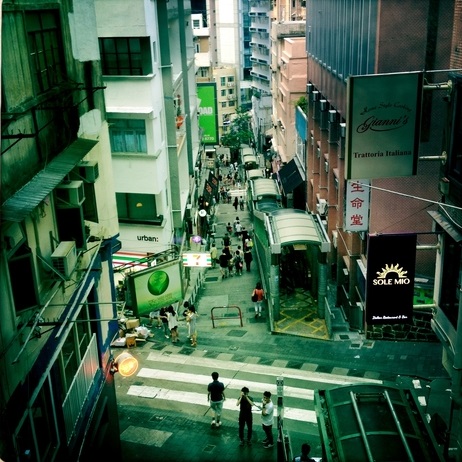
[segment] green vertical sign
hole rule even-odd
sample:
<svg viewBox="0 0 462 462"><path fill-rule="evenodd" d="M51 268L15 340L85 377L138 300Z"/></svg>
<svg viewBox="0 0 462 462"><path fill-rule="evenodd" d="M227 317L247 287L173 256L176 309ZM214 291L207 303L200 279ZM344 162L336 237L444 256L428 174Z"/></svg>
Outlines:
<svg viewBox="0 0 462 462"><path fill-rule="evenodd" d="M199 125L202 130L202 144L218 144L218 126L217 111L216 88L216 83L198 83L197 87L199 103Z"/></svg>

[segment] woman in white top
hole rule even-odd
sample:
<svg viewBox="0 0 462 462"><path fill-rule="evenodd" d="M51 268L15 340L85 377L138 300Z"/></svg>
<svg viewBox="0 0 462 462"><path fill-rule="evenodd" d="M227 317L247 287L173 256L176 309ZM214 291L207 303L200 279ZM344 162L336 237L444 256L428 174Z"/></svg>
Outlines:
<svg viewBox="0 0 462 462"><path fill-rule="evenodd" d="M171 333L171 337L172 343L175 343L179 341L178 334L178 318L177 314L172 305L170 305L167 310L168 327L169 327Z"/></svg>

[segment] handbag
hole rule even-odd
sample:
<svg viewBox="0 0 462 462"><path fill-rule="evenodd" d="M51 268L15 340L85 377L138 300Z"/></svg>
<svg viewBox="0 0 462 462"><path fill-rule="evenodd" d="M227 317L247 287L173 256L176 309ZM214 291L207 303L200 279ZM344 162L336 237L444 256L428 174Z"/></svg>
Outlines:
<svg viewBox="0 0 462 462"><path fill-rule="evenodd" d="M258 300L258 295L255 293L253 293L251 297L252 302L257 302Z"/></svg>

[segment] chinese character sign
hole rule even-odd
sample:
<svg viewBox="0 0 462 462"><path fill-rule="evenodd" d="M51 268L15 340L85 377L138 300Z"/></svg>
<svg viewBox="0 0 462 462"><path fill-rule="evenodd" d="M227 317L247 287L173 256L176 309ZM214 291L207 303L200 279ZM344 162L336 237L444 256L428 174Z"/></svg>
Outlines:
<svg viewBox="0 0 462 462"><path fill-rule="evenodd" d="M370 180L347 180L346 185L345 215L344 224L344 229L347 231L367 231L369 223L370 183Z"/></svg>

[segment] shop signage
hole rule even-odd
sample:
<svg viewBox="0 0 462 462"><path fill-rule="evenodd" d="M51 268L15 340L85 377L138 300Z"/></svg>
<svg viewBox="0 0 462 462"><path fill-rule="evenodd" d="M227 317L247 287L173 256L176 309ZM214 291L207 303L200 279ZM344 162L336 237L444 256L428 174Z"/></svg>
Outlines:
<svg viewBox="0 0 462 462"><path fill-rule="evenodd" d="M347 79L348 103L346 143L346 159L345 178L349 179L409 176L416 174L420 133L421 106L423 81L421 72L351 76Z"/></svg>
<svg viewBox="0 0 462 462"><path fill-rule="evenodd" d="M197 83L197 94L199 102L199 125L202 130L202 143L206 145L211 144L218 144L218 127L217 108L216 87L216 83Z"/></svg>
<svg viewBox="0 0 462 462"><path fill-rule="evenodd" d="M210 253L202 252L184 252L183 255L183 266L188 267L211 267L211 258Z"/></svg>
<svg viewBox="0 0 462 462"><path fill-rule="evenodd" d="M179 259L163 264L159 264L150 269L133 273L127 277L127 284L132 301L134 314L138 317L143 316L148 316L151 311L155 311L164 306L170 305L182 300L183 296L182 289L181 267Z"/></svg>
<svg viewBox="0 0 462 462"><path fill-rule="evenodd" d="M353 232L367 231L369 226L370 181L368 180L346 180L346 193L345 210L344 229L347 231L355 231Z"/></svg>
<svg viewBox="0 0 462 462"><path fill-rule="evenodd" d="M368 235L367 268L366 297L366 324L406 324L412 322L416 248L417 239L415 234L380 234L380 235Z"/></svg>

